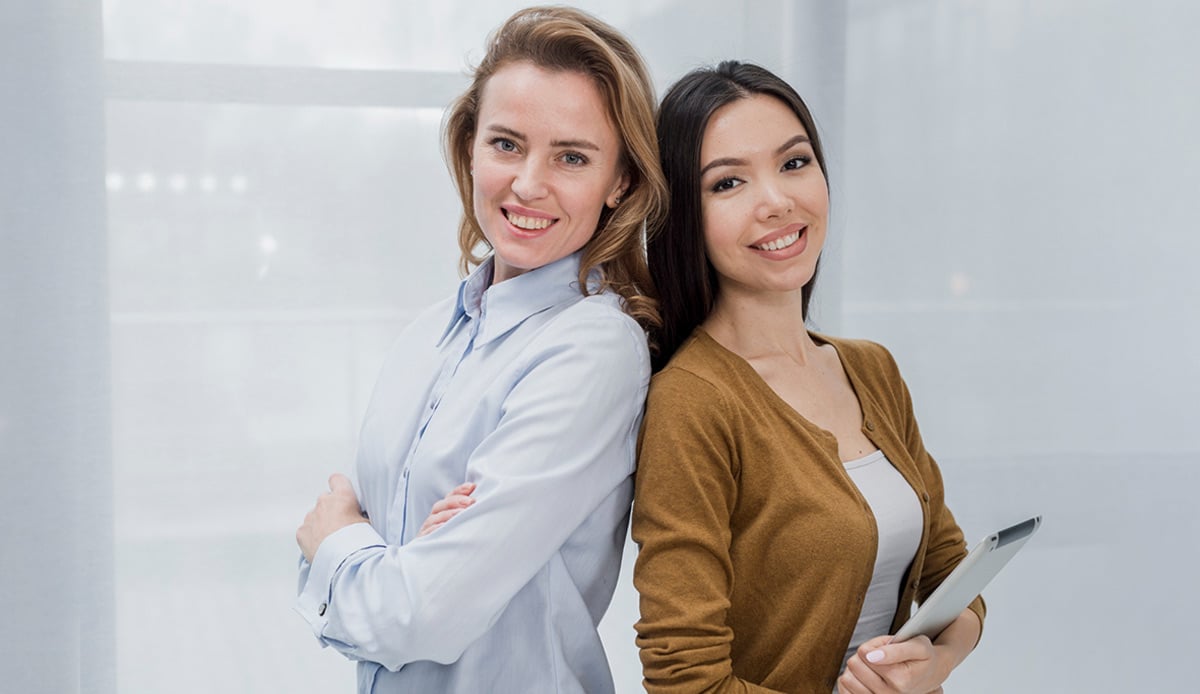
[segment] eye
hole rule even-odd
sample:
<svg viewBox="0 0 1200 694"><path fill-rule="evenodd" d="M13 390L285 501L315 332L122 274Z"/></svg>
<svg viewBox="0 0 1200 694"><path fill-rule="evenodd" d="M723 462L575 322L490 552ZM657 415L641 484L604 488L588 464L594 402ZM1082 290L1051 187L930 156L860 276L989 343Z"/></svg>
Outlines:
<svg viewBox="0 0 1200 694"><path fill-rule="evenodd" d="M489 141L489 145L490 145L500 151L509 153L518 151L517 145L510 139L503 137L495 137Z"/></svg>
<svg viewBox="0 0 1200 694"><path fill-rule="evenodd" d="M798 170L812 162L811 158L807 156L797 156L789 159L783 164L783 170Z"/></svg>
<svg viewBox="0 0 1200 694"><path fill-rule="evenodd" d="M711 190L713 192L721 192L731 190L745 183L741 180L733 177L727 177L719 180L712 185Z"/></svg>
<svg viewBox="0 0 1200 694"><path fill-rule="evenodd" d="M586 165L588 163L588 159L582 154L575 152L568 152L561 155L561 160L568 165L575 167Z"/></svg>

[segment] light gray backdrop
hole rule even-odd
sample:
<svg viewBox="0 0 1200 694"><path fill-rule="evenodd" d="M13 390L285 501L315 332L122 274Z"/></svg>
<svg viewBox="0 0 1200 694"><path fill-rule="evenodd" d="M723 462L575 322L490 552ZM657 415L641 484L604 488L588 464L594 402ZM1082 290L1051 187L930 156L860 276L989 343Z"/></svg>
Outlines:
<svg viewBox="0 0 1200 694"><path fill-rule="evenodd" d="M453 290L457 201L439 155L439 119L489 32L521 2L475 2L154 0L14 0L0 8L0 572L5 611L0 651L0 690L17 692L228 693L353 691L351 664L317 646L289 605L294 591L294 529L331 472L351 465L359 419L385 347L414 311ZM1200 612L1195 503L1200 457L1200 291L1191 276L1200 247L1200 58L1198 5L1180 0L779 0L765 1L609 0L579 3L629 33L647 56L660 90L693 66L731 56L758 61L790 79L810 102L828 145L835 217L814 316L821 330L876 339L893 349L912 389L927 444L941 462L953 507L970 539L1035 512L1045 514L1045 529L991 588L984 642L947 685L950 692L1124 692L1192 689L1192 636ZM626 574L602 627L620 692L640 691L640 669L632 642L637 600Z"/></svg>

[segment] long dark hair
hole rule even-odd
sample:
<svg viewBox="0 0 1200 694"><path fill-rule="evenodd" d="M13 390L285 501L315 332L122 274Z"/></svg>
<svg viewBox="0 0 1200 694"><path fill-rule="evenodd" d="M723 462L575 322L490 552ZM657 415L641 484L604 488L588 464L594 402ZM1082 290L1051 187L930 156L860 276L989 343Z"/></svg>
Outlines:
<svg viewBox="0 0 1200 694"><path fill-rule="evenodd" d="M714 307L717 287L716 271L706 254L701 210L700 153L707 124L716 110L737 100L760 94L776 97L795 113L807 133L818 165L829 180L822 149L814 121L805 103L792 87L773 73L757 65L735 61L725 61L714 67L699 68L687 74L670 88L662 101L657 120L657 133L663 172L666 178L671 202L670 212L662 223L648 235L647 248L650 272L659 294L662 325L652 333L654 371L664 366L682 343L708 316ZM816 278L815 273L802 290L802 306L806 317Z"/></svg>

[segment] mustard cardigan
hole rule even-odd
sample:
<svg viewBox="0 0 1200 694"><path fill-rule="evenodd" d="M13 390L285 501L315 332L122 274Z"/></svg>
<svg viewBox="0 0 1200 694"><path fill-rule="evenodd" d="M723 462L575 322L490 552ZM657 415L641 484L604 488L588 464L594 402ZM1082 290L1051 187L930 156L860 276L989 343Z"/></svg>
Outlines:
<svg viewBox="0 0 1200 694"><path fill-rule="evenodd" d="M636 626L647 692L791 692L828 694L832 690L873 573L878 533L871 510L846 473L833 435L809 422L777 396L747 362L698 329L651 383L641 435L631 532L640 549L633 578L640 595L641 617ZM923 536L904 582L892 633L908 618L914 600L923 601L967 554L962 532L944 503L941 474L922 442L907 389L889 352L877 343L813 335L815 341L834 345L863 410L862 432L884 453L915 491L923 508ZM986 610L979 597L971 606L982 621Z"/></svg>

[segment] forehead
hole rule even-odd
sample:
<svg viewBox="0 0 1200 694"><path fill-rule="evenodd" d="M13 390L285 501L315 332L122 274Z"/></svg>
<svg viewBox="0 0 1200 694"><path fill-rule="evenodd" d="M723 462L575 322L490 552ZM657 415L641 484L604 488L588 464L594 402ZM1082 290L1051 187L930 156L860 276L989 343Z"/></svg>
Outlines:
<svg viewBox="0 0 1200 694"><path fill-rule="evenodd" d="M549 70L525 61L508 64L498 69L482 87L477 125L481 131L492 125L502 125L522 133L531 139L564 140L587 138L601 146L617 144L617 134L609 118L606 103L594 81L583 73L561 70Z"/></svg>
<svg viewBox="0 0 1200 694"><path fill-rule="evenodd" d="M701 148L701 164L716 158L750 158L757 154L767 153L774 154L776 149L789 139L798 134L809 135L799 118L785 103L776 97L760 94L736 100L717 109L710 118L705 130Z"/></svg>

